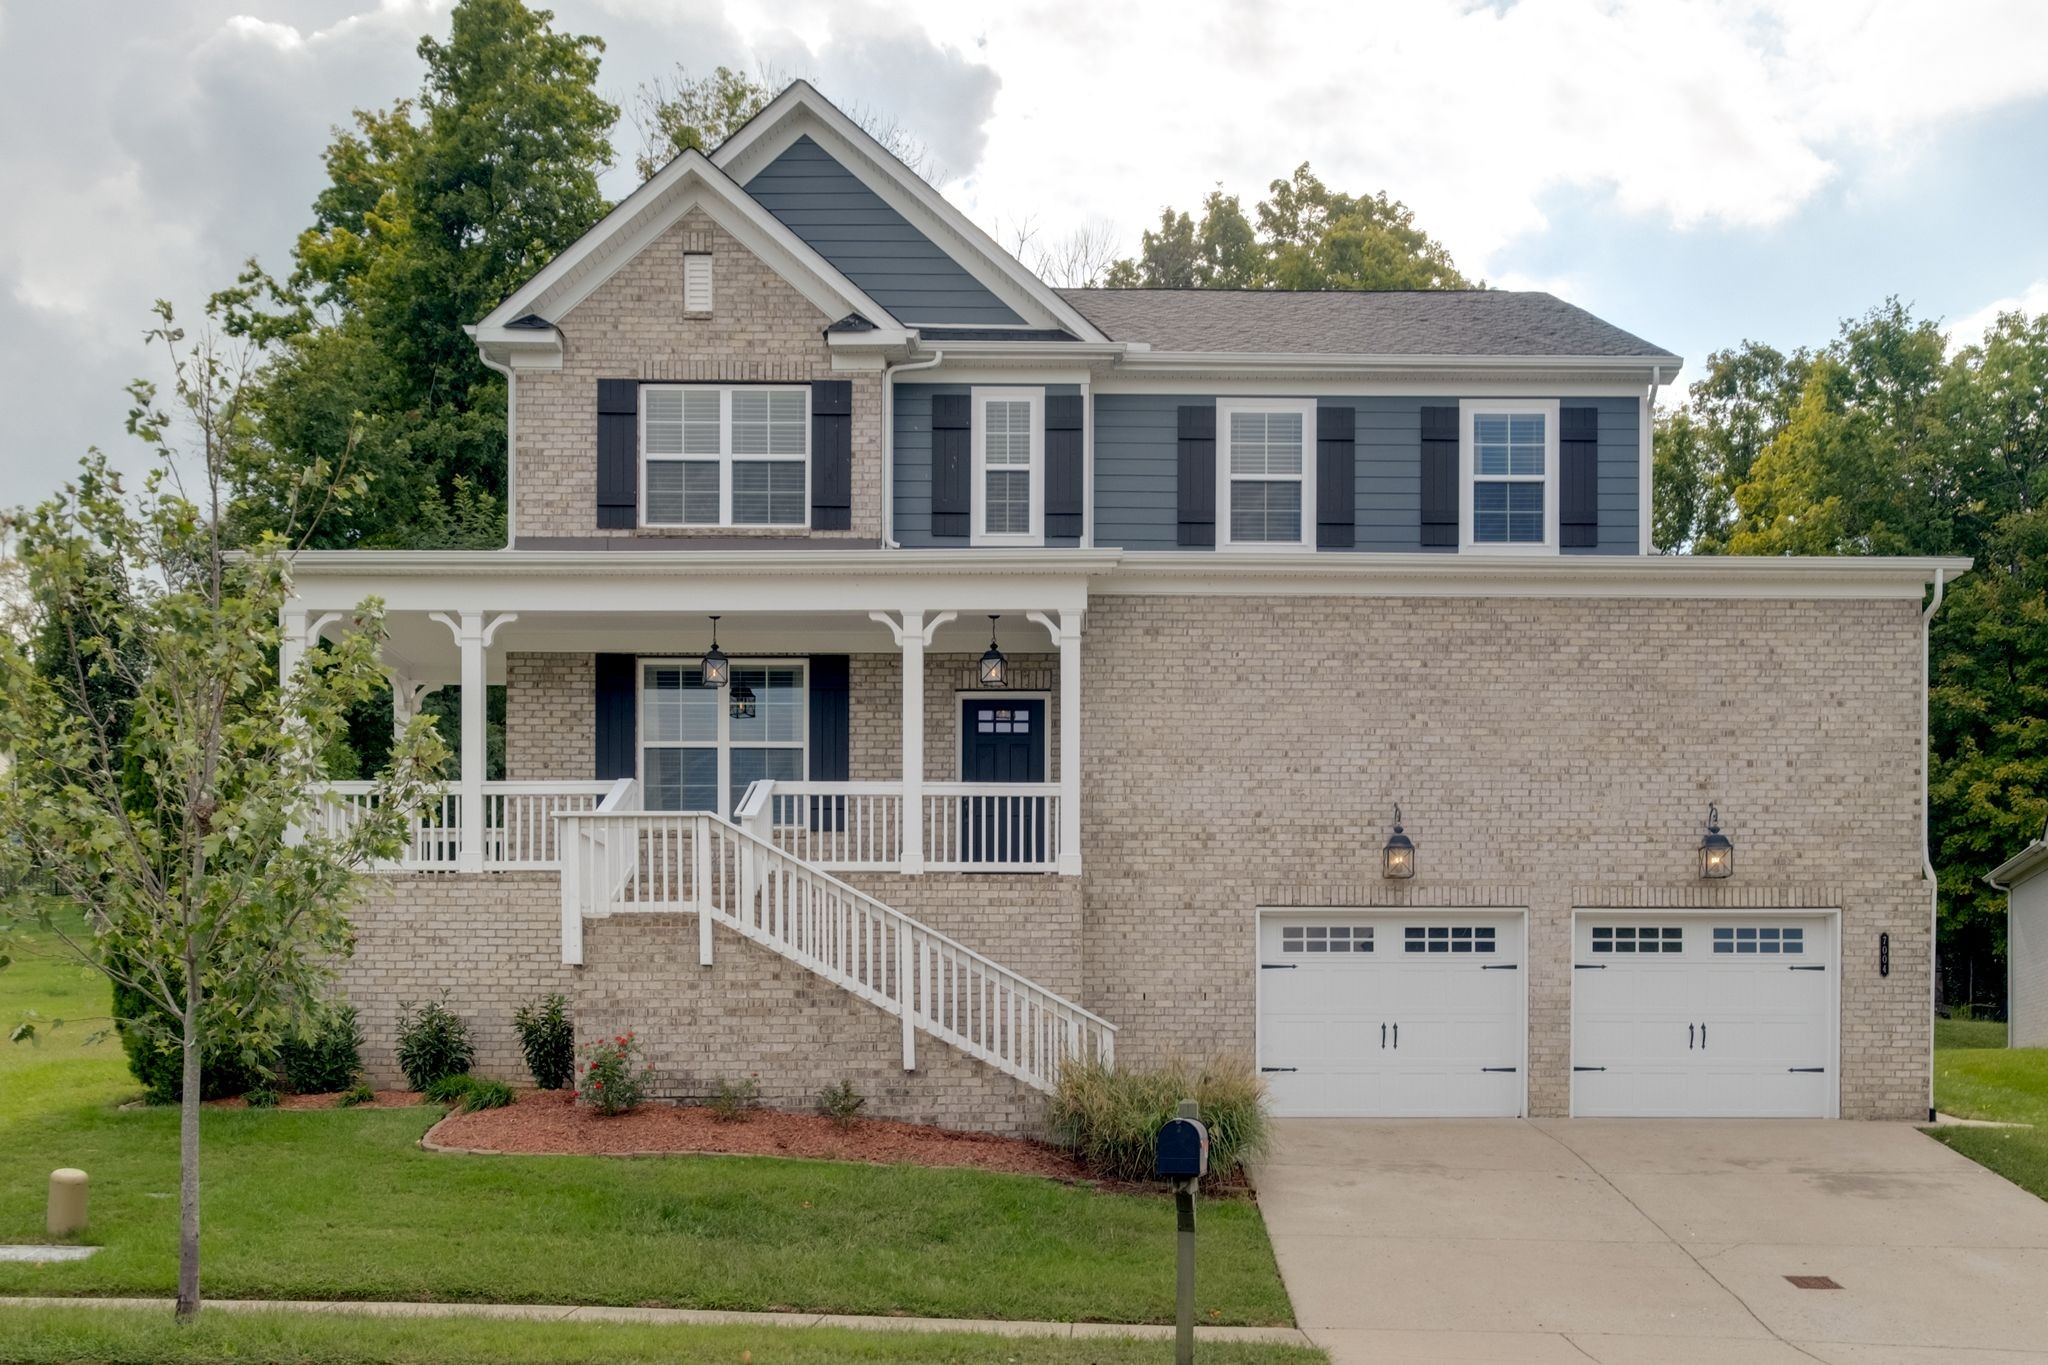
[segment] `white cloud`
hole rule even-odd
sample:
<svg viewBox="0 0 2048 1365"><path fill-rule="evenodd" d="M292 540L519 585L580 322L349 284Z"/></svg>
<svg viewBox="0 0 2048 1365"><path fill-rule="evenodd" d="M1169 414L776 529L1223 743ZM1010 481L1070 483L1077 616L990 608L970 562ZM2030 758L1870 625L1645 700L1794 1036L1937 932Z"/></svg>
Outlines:
<svg viewBox="0 0 2048 1365"><path fill-rule="evenodd" d="M2018 311L2035 318L2048 313L2048 279L2038 279L2026 286L2019 294L1996 299L1969 313L1948 323L1945 330L1952 345L1961 346L1978 343L2001 314Z"/></svg>

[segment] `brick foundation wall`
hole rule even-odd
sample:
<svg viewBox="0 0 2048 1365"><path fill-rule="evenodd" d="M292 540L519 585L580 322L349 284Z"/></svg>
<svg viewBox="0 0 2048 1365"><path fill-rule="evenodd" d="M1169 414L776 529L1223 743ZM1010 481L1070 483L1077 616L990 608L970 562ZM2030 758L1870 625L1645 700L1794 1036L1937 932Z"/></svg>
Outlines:
<svg viewBox="0 0 2048 1365"><path fill-rule="evenodd" d="M558 877L552 872L376 875L369 895L351 916L357 935L356 953L340 967L339 986L359 1011L366 1041L362 1053L368 1081L379 1088L404 1084L394 1056L398 1015L404 1002L424 1003L448 991L447 1006L465 1022L476 1050L476 1071L517 1084L532 1084L511 1020L515 1009L553 992L569 993L574 971L560 962L560 894Z"/></svg>
<svg viewBox="0 0 2048 1365"><path fill-rule="evenodd" d="M888 905L932 927L1044 987L1079 1002L1084 983L1082 952L1082 878L1037 874L930 874L916 877L881 873L847 872L836 875Z"/></svg>
<svg viewBox="0 0 2048 1365"><path fill-rule="evenodd" d="M1120 1025L1120 1058L1253 1047L1254 913L1261 905L1528 907L1531 1113L1558 1116L1568 1108L1571 910L1576 906L1840 907L1843 915L1842 1112L1847 1117L1912 1118L1926 1108L1929 944L1926 885L1919 880L1919 619L1913 602L1101 597L1091 603L1084 642L1084 1004ZM1718 800L1738 853L1736 879L1710 888L1697 880L1697 851L1708 800ZM1419 848L1417 878L1402 885L1379 879L1377 858L1396 801ZM1892 975L1876 975L1879 933L1892 934Z"/></svg>
<svg viewBox="0 0 2048 1365"><path fill-rule="evenodd" d="M880 536L881 390L879 375L835 372L822 330L836 319L825 315L704 214L694 210L624 265L561 319L565 360L560 371L521 371L517 384L515 536L522 538L601 536L661 540L737 534L722 528L600 531L596 525L596 385L598 378L806 383L813 379L849 379L853 386L853 468L851 530L815 533L803 530L737 533L877 542ZM683 313L683 255L701 250L713 254L715 311L708 317Z"/></svg>
<svg viewBox="0 0 2048 1365"><path fill-rule="evenodd" d="M712 967L698 965L696 920L688 915L631 914L586 921L584 967L577 973L573 1003L579 1040L634 1030L656 1072L653 1091L664 1097L703 1097L721 1081L754 1078L768 1107L798 1110L814 1109L819 1091L845 1078L869 1099L864 1114L976 1131L1034 1135L1042 1128L1043 1098L1037 1091L924 1035L917 1037L917 1072L903 1071L899 1021L770 951L722 928L717 931Z"/></svg>

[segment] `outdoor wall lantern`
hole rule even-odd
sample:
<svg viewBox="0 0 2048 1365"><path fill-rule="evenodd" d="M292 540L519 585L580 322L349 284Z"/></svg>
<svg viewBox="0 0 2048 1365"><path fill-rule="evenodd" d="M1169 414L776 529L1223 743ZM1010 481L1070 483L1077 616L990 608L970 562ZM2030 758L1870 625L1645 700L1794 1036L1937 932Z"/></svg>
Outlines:
<svg viewBox="0 0 2048 1365"><path fill-rule="evenodd" d="M709 618L712 624L712 641L709 651L703 656L701 669L702 685L706 687L719 688L725 687L730 680L730 659L718 646L716 633L719 616L712 614Z"/></svg>
<svg viewBox="0 0 2048 1365"><path fill-rule="evenodd" d="M1412 841L1403 831L1401 812L1397 803L1394 808L1393 829L1382 851L1383 877L1390 879L1409 879L1415 875L1415 847Z"/></svg>
<svg viewBox="0 0 2048 1365"><path fill-rule="evenodd" d="M1700 877L1704 879L1721 879L1731 877L1733 870L1733 844L1720 830L1717 803L1709 803L1708 830L1699 847Z"/></svg>
<svg viewBox="0 0 2048 1365"><path fill-rule="evenodd" d="M999 619L998 614L990 614L991 628L991 642L989 648L980 658L978 669L978 682L982 688L1001 688L1007 685L1007 659L998 647L996 636L996 623Z"/></svg>

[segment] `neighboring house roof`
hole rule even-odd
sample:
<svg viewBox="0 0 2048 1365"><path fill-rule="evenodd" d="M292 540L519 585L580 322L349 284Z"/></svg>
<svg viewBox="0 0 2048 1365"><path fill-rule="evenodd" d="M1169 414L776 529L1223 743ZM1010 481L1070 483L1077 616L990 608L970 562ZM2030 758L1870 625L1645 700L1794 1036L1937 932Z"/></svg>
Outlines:
<svg viewBox="0 0 2048 1365"><path fill-rule="evenodd" d="M1114 340L1147 343L1156 352L1365 355L1667 358L1670 353L1550 294L1536 291L1303 291L1188 289L1063 289L1058 292Z"/></svg>
<svg viewBox="0 0 2048 1365"><path fill-rule="evenodd" d="M2043 871L2048 871L2048 837L2032 841L2018 854L1990 872L1984 880L1996 889L2006 889Z"/></svg>

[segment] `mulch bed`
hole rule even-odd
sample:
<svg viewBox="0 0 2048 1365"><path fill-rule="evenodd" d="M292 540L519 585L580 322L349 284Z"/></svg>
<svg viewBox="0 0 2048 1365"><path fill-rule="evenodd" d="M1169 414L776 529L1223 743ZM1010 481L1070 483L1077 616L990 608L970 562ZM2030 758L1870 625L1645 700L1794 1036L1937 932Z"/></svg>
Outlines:
<svg viewBox="0 0 2048 1365"><path fill-rule="evenodd" d="M286 1110L309 1110L338 1108L342 1092L318 1094L292 1094L280 1096L276 1108ZM377 1090L374 1100L352 1107L363 1109L384 1109L418 1106L422 1101L420 1093L404 1090ZM205 1107L222 1108L249 1108L245 1098L235 1097L203 1102Z"/></svg>
<svg viewBox="0 0 2048 1365"><path fill-rule="evenodd" d="M800 1157L871 1163L973 1168L1078 1181L1089 1177L1084 1167L1059 1149L1025 1139L960 1132L885 1119L859 1119L847 1130L821 1115L757 1110L741 1121L725 1122L701 1107L648 1104L628 1114L604 1117L575 1104L568 1092L526 1092L511 1106L449 1116L433 1127L421 1141L430 1150L491 1154L659 1155L692 1153Z"/></svg>

